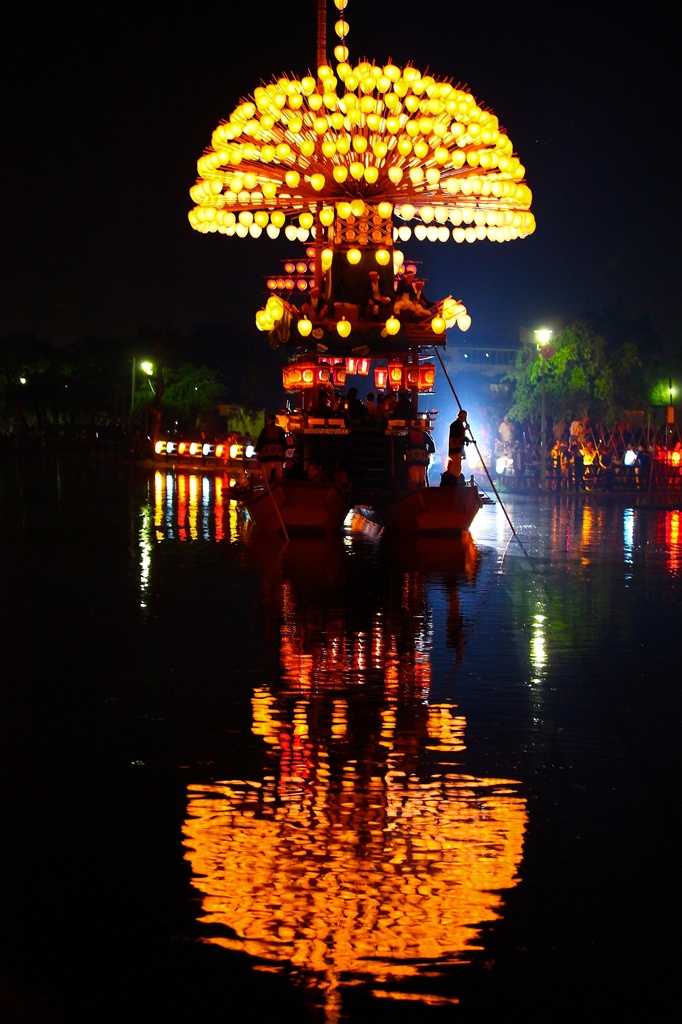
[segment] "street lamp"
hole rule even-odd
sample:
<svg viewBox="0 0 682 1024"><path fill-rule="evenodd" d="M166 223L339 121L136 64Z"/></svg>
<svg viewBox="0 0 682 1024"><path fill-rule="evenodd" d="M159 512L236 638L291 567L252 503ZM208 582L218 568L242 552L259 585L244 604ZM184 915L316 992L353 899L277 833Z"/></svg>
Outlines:
<svg viewBox="0 0 682 1024"><path fill-rule="evenodd" d="M132 376L130 418L132 420L135 402L136 382L136 374L137 368L151 379L154 373L154 367L152 363L148 361L138 361L134 355L132 361ZM153 389L150 380L150 387Z"/></svg>
<svg viewBox="0 0 682 1024"><path fill-rule="evenodd" d="M534 331L538 350L541 357L541 460L540 472L541 486L543 492L546 488L546 397L545 374L545 361L555 353L553 347L549 344L553 335L553 330L546 328L541 328Z"/></svg>

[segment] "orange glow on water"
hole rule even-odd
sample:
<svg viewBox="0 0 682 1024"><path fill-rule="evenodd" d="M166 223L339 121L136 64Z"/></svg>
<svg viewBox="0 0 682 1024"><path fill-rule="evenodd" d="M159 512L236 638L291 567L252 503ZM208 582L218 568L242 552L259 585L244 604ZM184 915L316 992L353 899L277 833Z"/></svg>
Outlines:
<svg viewBox="0 0 682 1024"><path fill-rule="evenodd" d="M464 769L466 720L452 701L431 699L431 618L421 573L402 572L360 621L344 605L319 605L300 598L295 575L281 578L266 594L280 632L280 680L252 690L252 732L262 745L260 770L249 778L188 785L183 841L194 888L201 894L200 923L208 927L204 941L251 955L274 970L290 973L325 1002L327 1021L337 1020L342 988L363 981L388 998L410 997L400 986L408 978L438 977L439 964L465 963L483 949L484 928L504 914L504 890L518 885L527 819L526 802L516 779L474 777ZM292 575L307 565L319 579L320 563L305 546L291 554ZM418 998L426 1004L439 998L426 990ZM463 564L476 571L471 551Z"/></svg>

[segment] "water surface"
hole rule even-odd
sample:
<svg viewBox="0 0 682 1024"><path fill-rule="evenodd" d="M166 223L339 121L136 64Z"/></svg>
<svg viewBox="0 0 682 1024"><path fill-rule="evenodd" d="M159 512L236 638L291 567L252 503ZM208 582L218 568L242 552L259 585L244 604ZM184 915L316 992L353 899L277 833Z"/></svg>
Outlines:
<svg viewBox="0 0 682 1024"><path fill-rule="evenodd" d="M4 635L3 668L3 999L30 1020L227 1019L473 1021L521 1012L542 1021L591 1008L612 1015L637 1005L658 1020L672 992L677 900L675 833L679 822L679 688L675 660L680 614L680 511L629 505L627 499L513 497L482 509L465 544L436 540L409 546L351 533L330 542L270 543L255 536L217 477L153 474L114 463L47 460L1 464Z"/></svg>

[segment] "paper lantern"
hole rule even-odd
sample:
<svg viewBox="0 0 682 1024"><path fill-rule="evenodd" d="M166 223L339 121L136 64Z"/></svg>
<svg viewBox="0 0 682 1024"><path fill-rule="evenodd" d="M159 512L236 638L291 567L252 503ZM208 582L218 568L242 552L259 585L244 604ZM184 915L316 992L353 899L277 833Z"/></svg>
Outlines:
<svg viewBox="0 0 682 1024"><path fill-rule="evenodd" d="M357 357L351 356L346 358L345 362L347 374L354 375L357 373Z"/></svg>
<svg viewBox="0 0 682 1024"><path fill-rule="evenodd" d="M385 388L388 380L388 366L376 366L374 372L375 387L381 389Z"/></svg>
<svg viewBox="0 0 682 1024"><path fill-rule="evenodd" d="M396 335L399 331L401 326L400 321L396 317L392 316L386 321L385 325L387 333L392 336Z"/></svg>
<svg viewBox="0 0 682 1024"><path fill-rule="evenodd" d="M348 262L352 265L357 265L360 261L362 257L361 250L354 248L350 248L347 253L347 258Z"/></svg>
<svg viewBox="0 0 682 1024"><path fill-rule="evenodd" d="M419 391L427 391L432 390L435 382L435 374L436 370L434 364L423 364L419 367L418 376L418 387Z"/></svg>
<svg viewBox="0 0 682 1024"><path fill-rule="evenodd" d="M298 364L301 376L299 386L303 389L308 389L313 387L316 379L316 375L317 367L315 363L303 362Z"/></svg>
<svg viewBox="0 0 682 1024"><path fill-rule="evenodd" d="M388 373L390 386L393 388L399 387L402 382L403 370L402 363L395 361L388 363Z"/></svg>
<svg viewBox="0 0 682 1024"><path fill-rule="evenodd" d="M351 331L351 326L350 322L343 317L336 325L338 334L343 338L347 338Z"/></svg>
<svg viewBox="0 0 682 1024"><path fill-rule="evenodd" d="M307 317L303 317L303 318L299 320L297 325L299 333L302 337L308 337L312 330L312 323Z"/></svg>
<svg viewBox="0 0 682 1024"><path fill-rule="evenodd" d="M357 361L357 373L363 376L367 376L369 372L370 363L370 359L365 357L359 357Z"/></svg>

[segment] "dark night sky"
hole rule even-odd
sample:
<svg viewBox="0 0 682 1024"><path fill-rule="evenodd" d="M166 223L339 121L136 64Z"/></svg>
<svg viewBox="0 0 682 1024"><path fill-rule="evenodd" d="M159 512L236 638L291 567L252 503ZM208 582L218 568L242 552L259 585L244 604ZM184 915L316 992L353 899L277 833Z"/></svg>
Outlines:
<svg viewBox="0 0 682 1024"><path fill-rule="evenodd" d="M217 123L259 84L285 72L303 75L316 64L316 0L295 0L281 5L160 5L136 14L113 7L24 9L5 38L3 154L3 287L0 335L28 330L55 344L85 336L124 337L166 322L181 331L217 322L253 329L254 314L267 297L263 279L301 251L297 244L196 234L187 221L197 162ZM475 98L499 115L525 168L538 228L532 237L505 243L407 243L406 258L420 260L432 297L451 293L464 301L473 319L470 340L506 340L549 320L559 326L589 308L599 311L618 302L632 315L648 314L668 345L681 344L676 304L680 289L679 119L673 111L676 27L670 22L645 23L637 7L591 5L507 4L465 5L439 0L422 5L348 0L350 61L412 63L437 77L467 84ZM339 12L328 0L328 53L337 41L332 26Z"/></svg>

